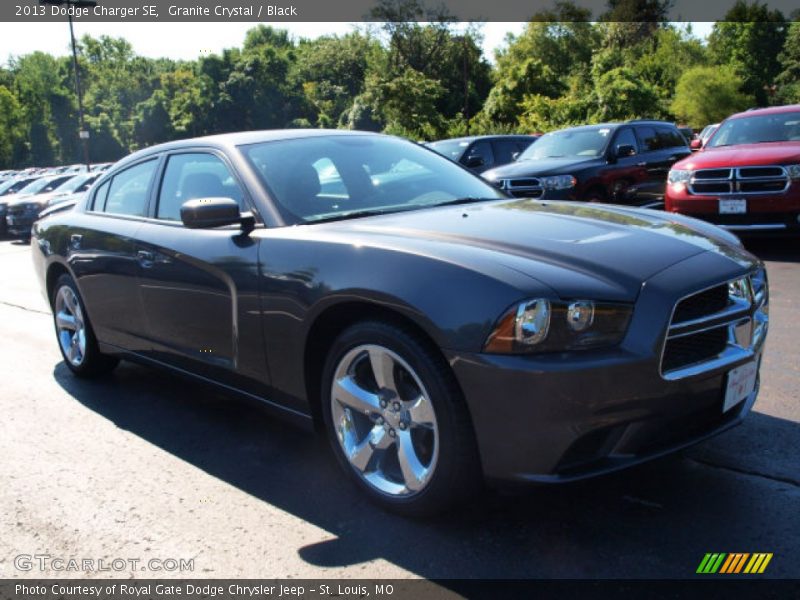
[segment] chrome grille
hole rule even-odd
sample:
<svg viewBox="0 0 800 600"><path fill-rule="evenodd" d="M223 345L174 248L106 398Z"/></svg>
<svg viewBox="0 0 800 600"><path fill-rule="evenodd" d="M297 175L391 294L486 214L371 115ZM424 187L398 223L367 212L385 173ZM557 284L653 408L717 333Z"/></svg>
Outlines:
<svg viewBox="0 0 800 600"><path fill-rule="evenodd" d="M768 327L768 287L766 270L760 269L746 276L705 289L683 298L676 304L664 344L661 359L661 373L665 379L676 380L735 363L755 354L764 342Z"/></svg>
<svg viewBox="0 0 800 600"><path fill-rule="evenodd" d="M543 187L539 178L527 177L525 178L519 178L496 180L495 185L515 197L540 198L543 194Z"/></svg>
<svg viewBox="0 0 800 600"><path fill-rule="evenodd" d="M695 195L753 195L785 192L790 185L791 180L785 168L781 166L744 166L746 167L711 169L701 169L694 172L688 184L688 192Z"/></svg>

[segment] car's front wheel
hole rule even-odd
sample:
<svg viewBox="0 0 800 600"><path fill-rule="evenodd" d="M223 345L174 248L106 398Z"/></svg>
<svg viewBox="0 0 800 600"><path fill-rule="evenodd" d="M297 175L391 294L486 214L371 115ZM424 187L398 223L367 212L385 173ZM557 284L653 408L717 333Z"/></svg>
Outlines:
<svg viewBox="0 0 800 600"><path fill-rule="evenodd" d="M118 363L118 359L101 353L77 286L70 275L63 274L58 279L53 289L52 306L55 328L60 350L65 363L72 372L81 377L90 377L104 374L114 369Z"/></svg>
<svg viewBox="0 0 800 600"><path fill-rule="evenodd" d="M400 327L382 322L365 322L347 329L335 342L327 358L323 379L323 413L331 445L341 465L359 487L383 507L403 514L422 515L435 513L468 496L481 479L473 430L460 391L446 362L423 338Z"/></svg>

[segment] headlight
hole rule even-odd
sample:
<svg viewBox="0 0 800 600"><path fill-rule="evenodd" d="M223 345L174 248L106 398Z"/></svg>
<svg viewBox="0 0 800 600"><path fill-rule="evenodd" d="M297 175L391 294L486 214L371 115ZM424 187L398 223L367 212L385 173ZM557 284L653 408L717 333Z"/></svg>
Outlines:
<svg viewBox="0 0 800 600"><path fill-rule="evenodd" d="M668 174L668 183L671 184L688 183L692 175L692 171L688 170L670 170Z"/></svg>
<svg viewBox="0 0 800 600"><path fill-rule="evenodd" d="M540 298L525 301L512 307L500 318L485 344L484 351L489 353L504 354L543 352L558 352L606 347L620 343L626 333L632 312L632 307L626 304L600 303L589 300L557 301Z"/></svg>
<svg viewBox="0 0 800 600"><path fill-rule="evenodd" d="M571 175L560 175L556 176L550 176L541 178L541 182L545 189L557 190L573 188L576 184L576 179Z"/></svg>
<svg viewBox="0 0 800 600"><path fill-rule="evenodd" d="M793 165L786 165L785 167L791 179L800 179L800 164Z"/></svg>

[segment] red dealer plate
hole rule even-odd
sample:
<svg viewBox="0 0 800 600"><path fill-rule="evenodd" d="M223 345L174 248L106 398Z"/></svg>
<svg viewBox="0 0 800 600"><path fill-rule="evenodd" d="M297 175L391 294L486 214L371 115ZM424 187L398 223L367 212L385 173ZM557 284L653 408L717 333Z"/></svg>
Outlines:
<svg viewBox="0 0 800 600"><path fill-rule="evenodd" d="M726 412L743 400L754 390L758 371L756 362L750 362L731 370L728 374L726 390L723 408L723 412Z"/></svg>

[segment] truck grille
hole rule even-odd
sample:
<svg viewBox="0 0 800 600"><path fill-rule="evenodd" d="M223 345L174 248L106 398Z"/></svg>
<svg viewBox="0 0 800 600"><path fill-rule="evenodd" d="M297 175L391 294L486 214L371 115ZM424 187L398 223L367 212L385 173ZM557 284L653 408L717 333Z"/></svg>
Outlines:
<svg viewBox="0 0 800 600"><path fill-rule="evenodd" d="M543 187L540 180L537 178L528 177L528 178L503 179L495 181L495 186L504 190L512 196L520 198L524 197L529 198L540 198L543 194Z"/></svg>
<svg viewBox="0 0 800 600"><path fill-rule="evenodd" d="M701 169L694 172L688 186L689 193L696 195L736 195L782 193L787 190L791 182L790 178L785 168L781 166L752 166L747 167L712 169Z"/></svg>
<svg viewBox="0 0 800 600"><path fill-rule="evenodd" d="M768 328L768 288L766 270L760 269L746 276L714 286L685 297L676 304L663 348L661 363L661 373L664 378L672 380L679 379L733 363L754 355L762 345Z"/></svg>

